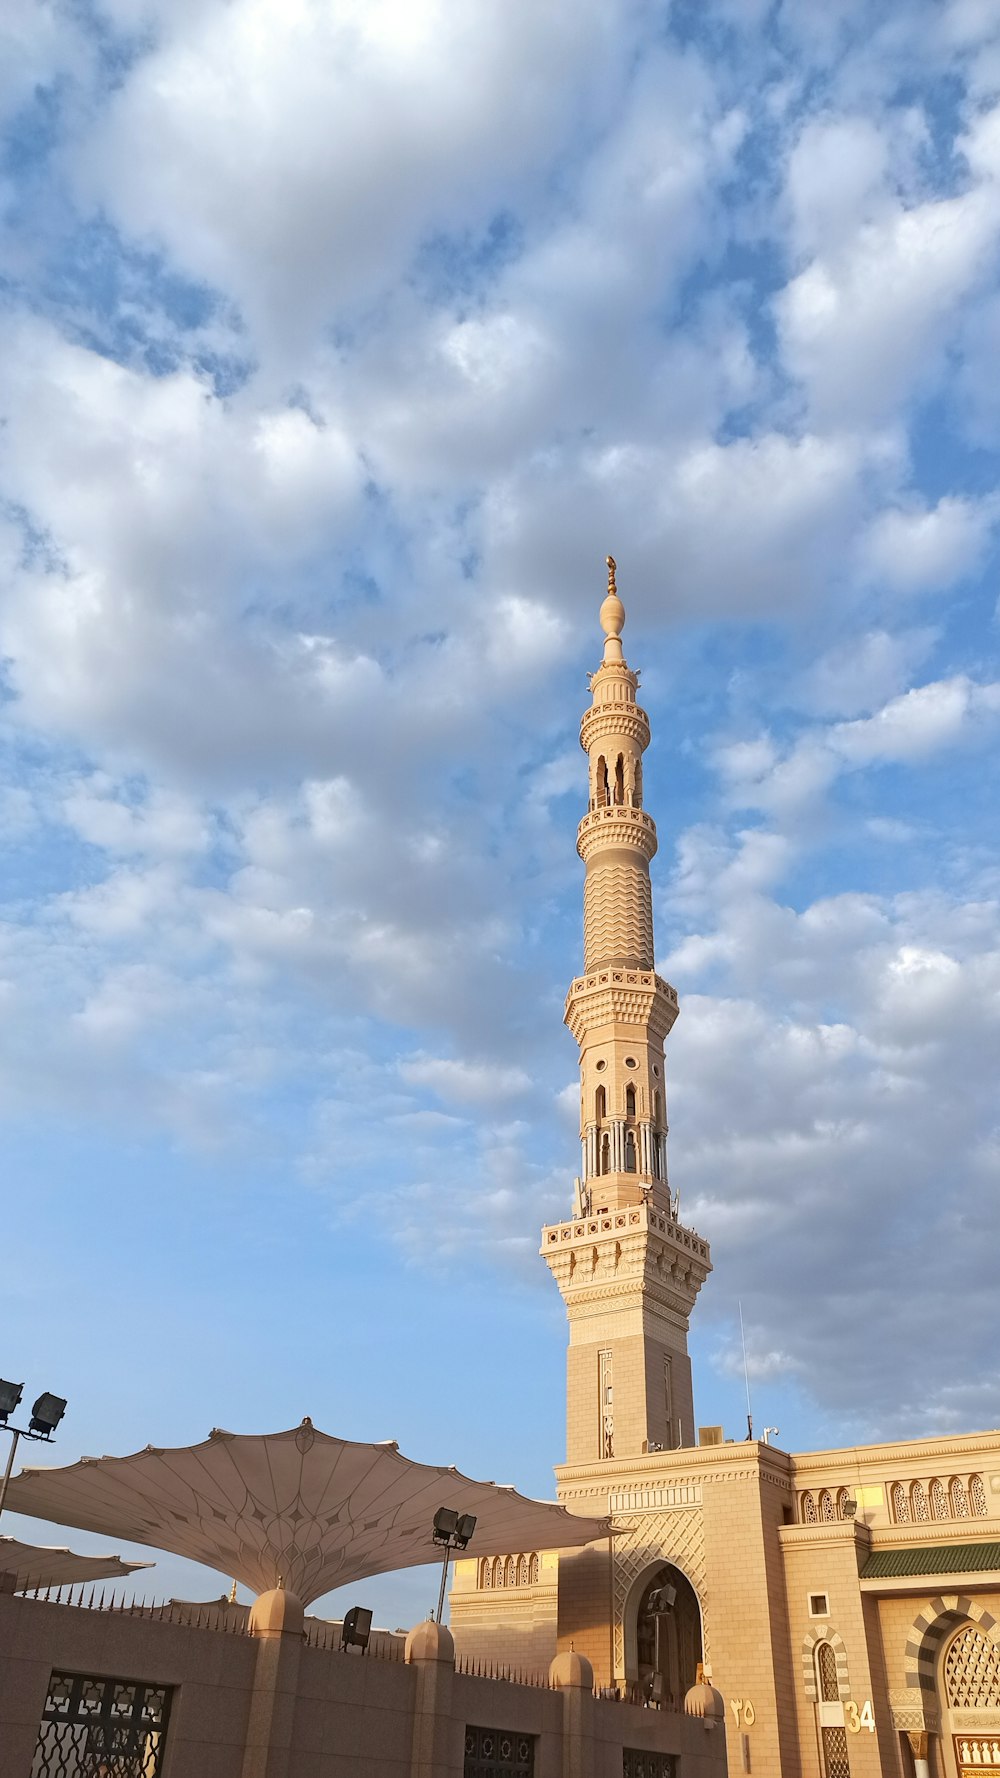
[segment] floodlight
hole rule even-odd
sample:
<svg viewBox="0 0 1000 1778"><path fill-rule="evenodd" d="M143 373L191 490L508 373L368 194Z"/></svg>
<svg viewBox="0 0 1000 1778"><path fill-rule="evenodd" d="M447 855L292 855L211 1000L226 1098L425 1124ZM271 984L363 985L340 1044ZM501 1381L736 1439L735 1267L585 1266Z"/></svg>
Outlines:
<svg viewBox="0 0 1000 1778"><path fill-rule="evenodd" d="M858 1501L854 1498L849 1498L844 1501L842 1510L845 1520L854 1520L858 1509Z"/></svg>
<svg viewBox="0 0 1000 1778"><path fill-rule="evenodd" d="M353 1606L345 1615L342 1626L341 1647L358 1646L364 1651L368 1643L371 1629L372 1613L370 1609Z"/></svg>
<svg viewBox="0 0 1000 1778"><path fill-rule="evenodd" d="M475 1530L477 1519L475 1515L466 1513L459 1516L454 1534L455 1542L463 1549L467 1546Z"/></svg>
<svg viewBox="0 0 1000 1778"><path fill-rule="evenodd" d="M448 1541L455 1536L456 1531L459 1521L459 1514L455 1509L441 1508L434 1515L432 1536L435 1542Z"/></svg>
<svg viewBox="0 0 1000 1778"><path fill-rule="evenodd" d="M647 1605L647 1611L654 1616L669 1614L673 1611L677 1595L676 1588L668 1583L651 1592Z"/></svg>
<svg viewBox="0 0 1000 1778"><path fill-rule="evenodd" d="M23 1393L23 1385L0 1379L0 1422L6 1424L9 1414L17 1409Z"/></svg>
<svg viewBox="0 0 1000 1778"><path fill-rule="evenodd" d="M49 1392L45 1392L38 1397L33 1405L31 1419L29 1423L29 1432L36 1433L44 1437L49 1437L64 1415L68 1401Z"/></svg>

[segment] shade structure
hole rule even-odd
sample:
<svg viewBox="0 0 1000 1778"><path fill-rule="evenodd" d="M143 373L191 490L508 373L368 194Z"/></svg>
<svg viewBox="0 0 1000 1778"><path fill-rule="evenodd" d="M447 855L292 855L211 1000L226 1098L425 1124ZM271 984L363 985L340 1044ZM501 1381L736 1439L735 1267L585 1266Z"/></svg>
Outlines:
<svg viewBox="0 0 1000 1778"><path fill-rule="evenodd" d="M135 1571L150 1567L151 1563L127 1561L116 1555L90 1556L77 1554L67 1548L28 1544L12 1537L0 1536L0 1576L14 1576L14 1591L125 1577Z"/></svg>
<svg viewBox="0 0 1000 1778"><path fill-rule="evenodd" d="M558 1504L531 1500L511 1488L469 1479L453 1468L422 1465L403 1457L395 1443L360 1444L324 1434L306 1419L297 1427L271 1435L236 1435L217 1429L199 1445L174 1449L147 1448L127 1457L85 1458L63 1469L25 1469L10 1484L7 1506L20 1513L145 1544L198 1561L260 1592L282 1584L307 1604L334 1588L377 1574L435 1561L439 1553L431 1540L431 1519L440 1506L477 1515L472 1553L483 1556L579 1546L607 1534L607 1521L576 1516Z"/></svg>

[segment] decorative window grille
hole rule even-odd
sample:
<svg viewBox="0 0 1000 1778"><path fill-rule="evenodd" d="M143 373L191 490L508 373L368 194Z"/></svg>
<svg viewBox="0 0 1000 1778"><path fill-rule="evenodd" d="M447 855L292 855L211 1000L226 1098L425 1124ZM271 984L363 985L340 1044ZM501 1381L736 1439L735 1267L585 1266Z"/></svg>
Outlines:
<svg viewBox="0 0 1000 1778"><path fill-rule="evenodd" d="M623 1748L623 1778L677 1778L678 1768L676 1756L673 1755Z"/></svg>
<svg viewBox="0 0 1000 1778"><path fill-rule="evenodd" d="M464 1778L534 1778L535 1764L535 1737L517 1731L467 1726L465 1734Z"/></svg>
<svg viewBox="0 0 1000 1778"><path fill-rule="evenodd" d="M961 1478L956 1477L951 1480L950 1492L952 1516L956 1518L964 1518L969 1517L968 1500L964 1483Z"/></svg>
<svg viewBox="0 0 1000 1778"><path fill-rule="evenodd" d="M895 1483L891 1490L891 1498L893 1517L897 1523L908 1523L910 1519L910 1509L906 1491L901 1483Z"/></svg>
<svg viewBox="0 0 1000 1778"><path fill-rule="evenodd" d="M115 1678L52 1673L31 1771L31 1778L76 1778L83 1774L107 1774L109 1778L159 1778L168 1720L171 1692L168 1687Z"/></svg>
<svg viewBox="0 0 1000 1778"><path fill-rule="evenodd" d="M504 1566L504 1579L503 1583L505 1587L513 1587L516 1583L516 1568L513 1556L508 1556Z"/></svg>
<svg viewBox="0 0 1000 1778"><path fill-rule="evenodd" d="M824 1766L824 1778L850 1778L850 1770L846 1731L843 1727L822 1728L822 1742Z"/></svg>
<svg viewBox="0 0 1000 1778"><path fill-rule="evenodd" d="M930 1482L930 1499L932 1516L936 1520L944 1520L950 1516L945 1488L940 1480L936 1478Z"/></svg>
<svg viewBox="0 0 1000 1778"><path fill-rule="evenodd" d="M840 1694L835 1652L830 1642L821 1642L817 1645L816 1654L817 1686L820 1699L824 1702L838 1702Z"/></svg>
<svg viewBox="0 0 1000 1778"><path fill-rule="evenodd" d="M955 1750L961 1775L982 1767L993 1768L1000 1768L1000 1739L989 1735L985 1737L960 1735L954 1737Z"/></svg>
<svg viewBox="0 0 1000 1778"><path fill-rule="evenodd" d="M977 1627L970 1625L960 1631L947 1650L944 1663L945 1688L949 1706L956 1709L994 1710L1000 1707L1000 1648L988 1640Z"/></svg>
<svg viewBox="0 0 1000 1778"><path fill-rule="evenodd" d="M988 1512L987 1501L982 1475L972 1475L969 1480L969 1495L972 1514L976 1516L987 1516Z"/></svg>
<svg viewBox="0 0 1000 1778"><path fill-rule="evenodd" d="M913 1520L918 1523L927 1521L929 1517L928 1504L926 1492L922 1483L918 1481L914 1483L911 1492L911 1504Z"/></svg>
<svg viewBox="0 0 1000 1778"><path fill-rule="evenodd" d="M837 1519L844 1520L846 1516L846 1508L851 1499L850 1491L846 1488L842 1488L838 1491L837 1500Z"/></svg>
<svg viewBox="0 0 1000 1778"><path fill-rule="evenodd" d="M820 1494L819 1503L820 1516L823 1522L834 1522L835 1516L833 1498L829 1490L823 1490Z"/></svg>
<svg viewBox="0 0 1000 1778"><path fill-rule="evenodd" d="M603 1350L598 1354L599 1375L600 1453L603 1458L614 1457L613 1369L613 1353L609 1350Z"/></svg>
<svg viewBox="0 0 1000 1778"><path fill-rule="evenodd" d="M539 1557L537 1553L531 1555L529 1566L529 1584L537 1584L539 1580Z"/></svg>
<svg viewBox="0 0 1000 1778"><path fill-rule="evenodd" d="M815 1499L812 1494L807 1492L802 1497L801 1505L803 1522L812 1524L817 1522L817 1512Z"/></svg>

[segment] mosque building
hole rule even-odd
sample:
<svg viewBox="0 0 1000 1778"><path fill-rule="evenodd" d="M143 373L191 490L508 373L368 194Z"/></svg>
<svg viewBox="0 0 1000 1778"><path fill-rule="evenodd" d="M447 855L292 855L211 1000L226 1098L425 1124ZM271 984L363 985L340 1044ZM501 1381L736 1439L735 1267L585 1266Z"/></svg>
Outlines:
<svg viewBox="0 0 1000 1778"><path fill-rule="evenodd" d="M559 1499L575 1513L611 1516L612 1535L581 1549L459 1561L451 1601L451 1626L461 1656L505 1659L539 1672L570 1648L588 1659L601 1686L676 1710L701 1665L725 1701L729 1773L792 1778L954 1778L1000 1767L1000 1433L990 1432L793 1455L762 1439L727 1440L721 1427L696 1427L688 1337L690 1317L712 1266L707 1241L683 1223L668 1178L665 1042L679 1013L677 993L655 972L650 867L658 837L644 802L642 758L651 734L620 639L625 618L610 557L608 591L599 614L606 641L579 733L589 762L589 797L576 842L585 867L583 972L571 983L564 1018L579 1046L581 1163L570 1218L543 1230L541 1251L565 1302L568 1321L566 1459L556 1470Z"/></svg>

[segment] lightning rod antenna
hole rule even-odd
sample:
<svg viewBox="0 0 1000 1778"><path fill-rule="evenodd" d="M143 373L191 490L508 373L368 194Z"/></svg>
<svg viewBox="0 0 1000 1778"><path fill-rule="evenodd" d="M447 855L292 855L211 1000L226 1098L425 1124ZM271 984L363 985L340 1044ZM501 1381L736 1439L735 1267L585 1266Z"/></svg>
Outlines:
<svg viewBox="0 0 1000 1778"><path fill-rule="evenodd" d="M742 1306L742 1300L738 1299L739 1316L747 1405L748 1442L753 1440L753 1428L751 1398Z"/></svg>

